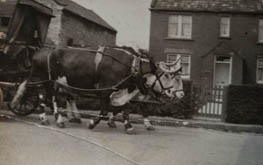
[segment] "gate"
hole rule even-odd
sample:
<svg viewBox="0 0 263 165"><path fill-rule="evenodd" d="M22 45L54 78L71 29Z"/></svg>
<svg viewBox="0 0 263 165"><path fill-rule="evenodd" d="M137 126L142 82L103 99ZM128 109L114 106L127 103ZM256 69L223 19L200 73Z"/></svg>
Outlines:
<svg viewBox="0 0 263 165"><path fill-rule="evenodd" d="M223 112L224 91L224 87L222 86L216 86L212 88L198 88L199 98L198 97L199 102L198 107L198 116L207 117L218 118L222 118Z"/></svg>

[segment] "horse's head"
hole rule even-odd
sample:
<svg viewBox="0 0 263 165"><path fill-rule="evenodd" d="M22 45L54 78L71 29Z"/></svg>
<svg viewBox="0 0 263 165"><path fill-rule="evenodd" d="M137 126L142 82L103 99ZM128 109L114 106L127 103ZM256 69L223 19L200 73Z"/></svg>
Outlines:
<svg viewBox="0 0 263 165"><path fill-rule="evenodd" d="M146 86L151 88L154 92L161 94L163 94L171 98L177 97L179 99L183 98L184 94L183 88L183 84L180 73L181 71L181 61L179 57L178 60L172 63L169 63L159 62L155 64L156 68L155 69L151 68L154 73L145 74L146 82ZM152 63L152 61L149 62Z"/></svg>

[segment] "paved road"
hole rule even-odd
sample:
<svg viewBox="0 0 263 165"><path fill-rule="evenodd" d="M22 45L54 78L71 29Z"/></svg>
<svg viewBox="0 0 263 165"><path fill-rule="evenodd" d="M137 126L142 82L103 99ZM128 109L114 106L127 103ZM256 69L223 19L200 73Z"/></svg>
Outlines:
<svg viewBox="0 0 263 165"><path fill-rule="evenodd" d="M177 127L157 127L156 131L151 132L144 130L143 125L135 125L136 135L125 135L122 124L118 124L118 129L111 129L107 127L105 123L101 123L96 129L92 131L88 130L85 124L80 125L68 124L66 129L57 129L53 121L48 128L41 128L37 126L1 117L0 118L0 165L96 165L130 165L134 164L145 165L263 165L263 135L227 133L210 130L189 128ZM37 122L27 117L22 119L22 120Z"/></svg>

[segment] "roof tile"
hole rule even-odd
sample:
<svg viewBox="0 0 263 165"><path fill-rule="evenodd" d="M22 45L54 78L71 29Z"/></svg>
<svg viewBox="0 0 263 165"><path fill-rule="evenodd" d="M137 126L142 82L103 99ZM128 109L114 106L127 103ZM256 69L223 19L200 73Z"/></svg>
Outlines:
<svg viewBox="0 0 263 165"><path fill-rule="evenodd" d="M84 7L70 0L55 0L59 3L63 5L65 5L64 10L65 10L69 11L88 20L104 27L112 31L116 32L118 31L111 26L104 20L101 17L91 10Z"/></svg>
<svg viewBox="0 0 263 165"><path fill-rule="evenodd" d="M151 8L153 9L168 10L172 10L193 11L207 11L226 12L252 12L250 13L257 12L263 12L263 0L152 0Z"/></svg>

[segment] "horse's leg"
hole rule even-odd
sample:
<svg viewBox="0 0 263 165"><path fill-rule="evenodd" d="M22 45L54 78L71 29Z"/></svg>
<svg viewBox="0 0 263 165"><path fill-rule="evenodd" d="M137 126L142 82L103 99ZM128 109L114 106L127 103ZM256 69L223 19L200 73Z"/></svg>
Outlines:
<svg viewBox="0 0 263 165"><path fill-rule="evenodd" d="M108 108L110 100L109 101L109 97L103 97L102 94L100 98L101 110L99 116L94 119L91 119L89 123L89 127L87 128L91 129L95 128L106 115L107 117L108 112L107 108Z"/></svg>
<svg viewBox="0 0 263 165"><path fill-rule="evenodd" d="M49 121L46 116L46 107L47 107L45 103L44 102L43 98L44 96L43 95L39 95L40 100L41 98L40 107L42 111L41 115L40 113L39 116L40 120L42 125L49 125L50 124Z"/></svg>
<svg viewBox="0 0 263 165"><path fill-rule="evenodd" d="M58 113L58 108L56 100L54 96L53 96L52 100L54 112L54 114L56 121L56 125L60 128L65 128L65 125L63 117L61 113L59 111Z"/></svg>
<svg viewBox="0 0 263 165"><path fill-rule="evenodd" d="M108 123L107 121L108 126L112 128L116 128L117 127L115 123L116 115L119 113L115 111L114 110L111 114L110 112Z"/></svg>
<svg viewBox="0 0 263 165"><path fill-rule="evenodd" d="M127 134L133 134L134 133L134 129L129 120L129 109L124 108L123 112L122 116L123 114L124 123L124 127Z"/></svg>
<svg viewBox="0 0 263 165"><path fill-rule="evenodd" d="M68 115L67 113L69 120L69 122L77 123L80 124L81 122L81 117L78 109L76 105L76 103L74 99L71 99L67 101L67 105Z"/></svg>
<svg viewBox="0 0 263 165"><path fill-rule="evenodd" d="M155 130L155 129L151 123L148 117L149 117L148 109L147 105L143 104L143 106L140 106L141 111L142 113L144 125L146 129L150 131Z"/></svg>

